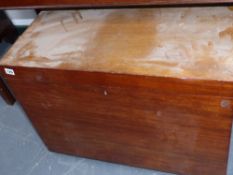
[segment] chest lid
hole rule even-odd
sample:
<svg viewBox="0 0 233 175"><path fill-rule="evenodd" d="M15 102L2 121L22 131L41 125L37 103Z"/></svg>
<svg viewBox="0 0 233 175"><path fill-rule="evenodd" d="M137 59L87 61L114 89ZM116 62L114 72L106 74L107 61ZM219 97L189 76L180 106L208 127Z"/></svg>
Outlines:
<svg viewBox="0 0 233 175"><path fill-rule="evenodd" d="M117 73L166 77L171 77L185 79L195 79L233 81L233 12L231 7L184 7L180 8L176 8L155 8L113 9L79 10L43 11L33 23L17 41L0 62L1 65L63 69Z"/></svg>

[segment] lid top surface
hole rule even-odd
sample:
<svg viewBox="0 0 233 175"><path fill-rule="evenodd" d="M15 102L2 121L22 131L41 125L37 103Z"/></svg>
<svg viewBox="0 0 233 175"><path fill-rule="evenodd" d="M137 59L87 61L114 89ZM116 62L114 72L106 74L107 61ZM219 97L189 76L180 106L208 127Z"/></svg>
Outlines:
<svg viewBox="0 0 233 175"><path fill-rule="evenodd" d="M168 77L172 77L184 79L199 79L233 81L233 12L231 7L183 7L181 8L162 8L116 9L78 10L54 11L43 11L35 21L17 41L0 62L1 65L50 68L105 72L155 76Z"/></svg>

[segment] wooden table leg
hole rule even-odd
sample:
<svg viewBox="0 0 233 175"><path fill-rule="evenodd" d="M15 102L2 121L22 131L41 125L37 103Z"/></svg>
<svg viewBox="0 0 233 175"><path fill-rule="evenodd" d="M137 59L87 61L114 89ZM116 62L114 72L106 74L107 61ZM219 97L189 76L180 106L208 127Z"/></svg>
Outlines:
<svg viewBox="0 0 233 175"><path fill-rule="evenodd" d="M18 33L15 27L7 16L4 11L0 11L0 41L3 40L9 43L14 43L17 38L18 34ZM15 99L13 95L11 93L1 77L0 78L0 96L2 96L6 103L10 105L13 105L15 101ZM1 52L0 54L2 54Z"/></svg>
<svg viewBox="0 0 233 175"><path fill-rule="evenodd" d="M15 99L9 90L4 82L0 76L0 94L3 98L7 104L12 105L14 104L15 100Z"/></svg>

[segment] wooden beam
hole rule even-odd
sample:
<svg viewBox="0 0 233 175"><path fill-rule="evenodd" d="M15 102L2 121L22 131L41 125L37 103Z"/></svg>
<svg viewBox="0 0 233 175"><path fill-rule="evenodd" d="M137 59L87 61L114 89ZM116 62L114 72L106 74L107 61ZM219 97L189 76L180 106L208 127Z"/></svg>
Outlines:
<svg viewBox="0 0 233 175"><path fill-rule="evenodd" d="M23 1L14 0L8 1L10 0L1 0L0 3L0 8L2 9L23 8L62 8L73 7L71 8L78 7L98 7L119 6L138 6L159 5L179 5L190 4L194 5L207 4L219 4L232 3L233 1L231 0L172 0L120 0L69 0L39 0L41 1L35 0L21 0Z"/></svg>

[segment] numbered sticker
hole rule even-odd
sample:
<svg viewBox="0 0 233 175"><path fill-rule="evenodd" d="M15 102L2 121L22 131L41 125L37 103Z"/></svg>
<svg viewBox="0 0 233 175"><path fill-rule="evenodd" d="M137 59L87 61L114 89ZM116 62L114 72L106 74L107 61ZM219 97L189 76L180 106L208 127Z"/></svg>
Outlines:
<svg viewBox="0 0 233 175"><path fill-rule="evenodd" d="M14 70L9 68L4 68L6 74L11 75L15 75Z"/></svg>

